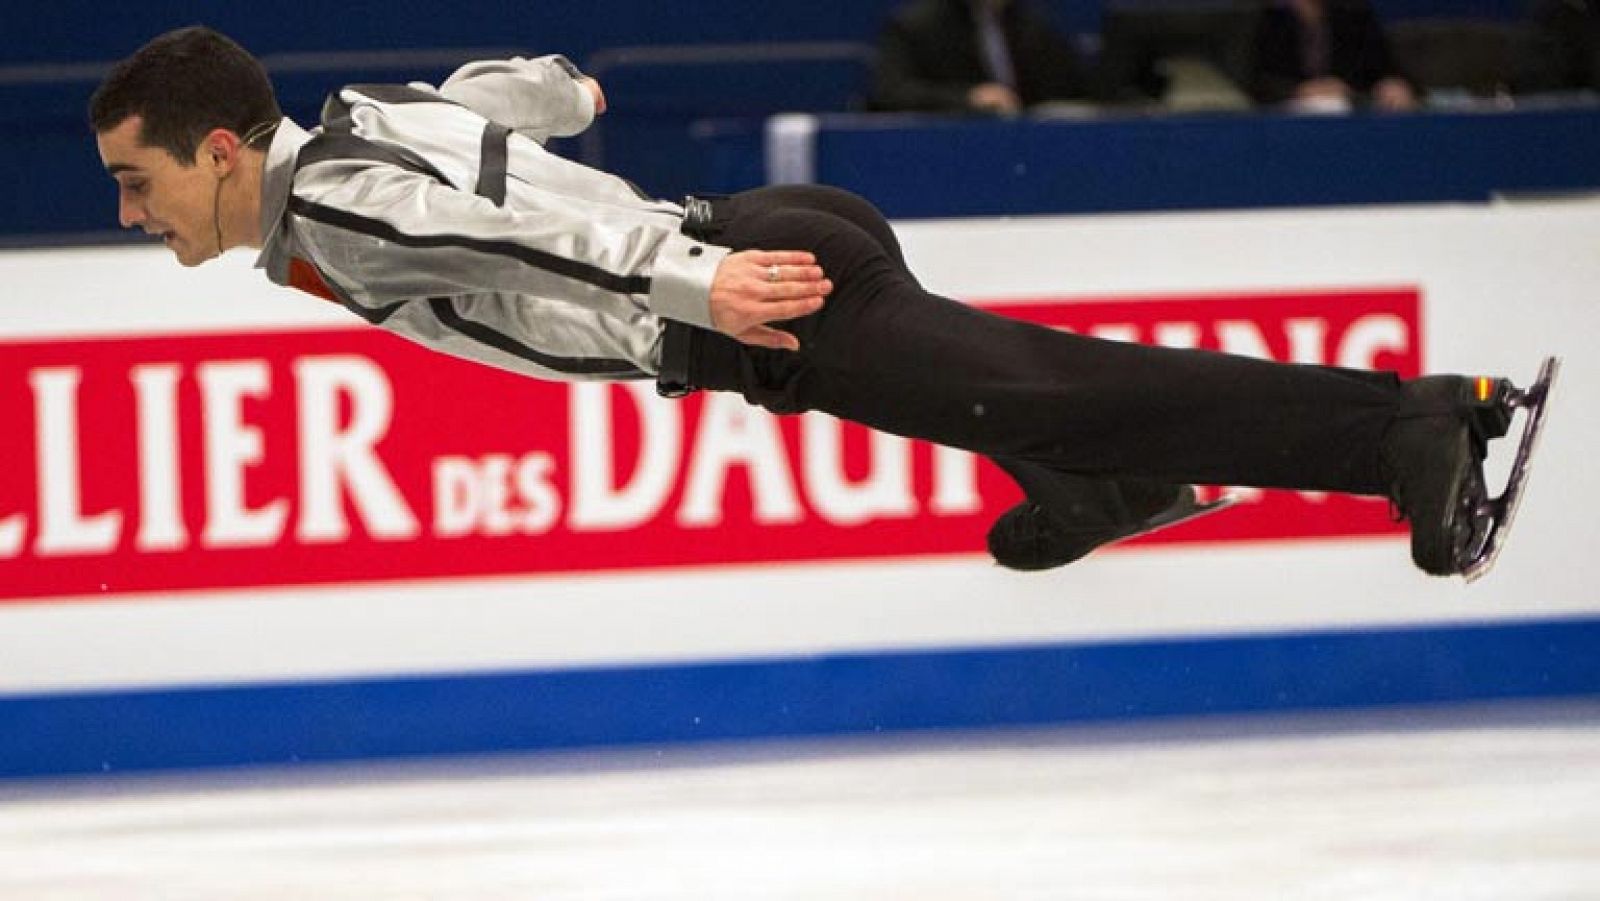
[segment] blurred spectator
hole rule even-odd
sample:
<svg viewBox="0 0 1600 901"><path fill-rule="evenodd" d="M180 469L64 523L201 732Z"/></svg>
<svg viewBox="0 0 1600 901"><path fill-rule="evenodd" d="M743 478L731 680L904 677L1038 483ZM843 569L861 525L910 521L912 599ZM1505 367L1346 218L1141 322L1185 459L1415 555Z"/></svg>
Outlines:
<svg viewBox="0 0 1600 901"><path fill-rule="evenodd" d="M1517 89L1525 93L1600 90L1600 0L1534 0L1533 23L1529 51L1519 73Z"/></svg>
<svg viewBox="0 0 1600 901"><path fill-rule="evenodd" d="M1387 111L1413 110L1417 105L1416 91L1398 68L1388 38L1367 0L1275 0L1262 11L1255 29L1249 91L1258 104L1279 105L1310 112L1340 112L1364 105Z"/></svg>
<svg viewBox="0 0 1600 901"><path fill-rule="evenodd" d="M1443 109L1479 107L1500 108L1507 104L1528 30L1519 23L1480 17L1427 16L1404 19L1390 23L1386 31L1396 59L1409 80L1425 95L1428 106Z"/></svg>
<svg viewBox="0 0 1600 901"><path fill-rule="evenodd" d="M1257 10L1243 2L1212 2L1208 0L1109 0L1102 9L1101 42L1098 56L1099 96L1104 103L1176 111L1201 110L1248 110L1254 105L1243 89L1250 53L1249 44Z"/></svg>
<svg viewBox="0 0 1600 901"><path fill-rule="evenodd" d="M1085 70L1071 44L1029 0L916 0L897 12L881 36L871 104L874 109L906 111L972 111L1007 114L1043 104L1088 100L1089 85Z"/></svg>

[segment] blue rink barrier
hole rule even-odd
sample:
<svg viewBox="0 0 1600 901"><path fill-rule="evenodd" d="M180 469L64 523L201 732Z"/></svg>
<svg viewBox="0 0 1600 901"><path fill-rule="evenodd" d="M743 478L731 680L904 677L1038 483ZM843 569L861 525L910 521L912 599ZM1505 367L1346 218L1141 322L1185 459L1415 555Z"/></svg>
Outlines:
<svg viewBox="0 0 1600 901"><path fill-rule="evenodd" d="M1402 115L1302 116L1268 113L1106 117L1081 120L964 118L835 114L818 116L809 146L788 151L810 157L809 180L855 191L869 198L892 219L1306 207L1419 203L1483 203L1502 196L1600 192L1600 104L1581 104L1500 111L1436 112ZM708 190L732 191L771 180L768 163L773 138L757 123L723 121L701 123L694 134L707 170L701 180Z"/></svg>
<svg viewBox="0 0 1600 901"><path fill-rule="evenodd" d="M1247 114L1109 117L1081 120L959 118L835 113L818 116L811 155L811 180L855 191L876 203L891 219L1454 202L1481 203L1500 195L1600 192L1600 104L1590 102L1553 108L1336 117ZM15 124L0 136L0 194L11 199L13 215L0 221L0 246L115 239L115 195L80 116L93 82L8 86L0 79L0 120ZM559 152L603 164L655 196L677 198L688 192L730 193L769 182L767 120L632 115L620 104L586 139L563 142ZM312 123L330 74L319 71L278 76L286 110L304 124ZM403 76L387 68L333 80L392 80ZM41 90L53 99L42 106L70 110L69 117L33 114ZM413 72L411 77L441 78L447 69Z"/></svg>
<svg viewBox="0 0 1600 901"><path fill-rule="evenodd" d="M1600 694L1600 617L1482 626L1455 626L1184 640L847 655L638 668L614 668L50 695L0 698L0 777L27 777L258 764L272 765L675 742L824 735L1500 699Z"/></svg>

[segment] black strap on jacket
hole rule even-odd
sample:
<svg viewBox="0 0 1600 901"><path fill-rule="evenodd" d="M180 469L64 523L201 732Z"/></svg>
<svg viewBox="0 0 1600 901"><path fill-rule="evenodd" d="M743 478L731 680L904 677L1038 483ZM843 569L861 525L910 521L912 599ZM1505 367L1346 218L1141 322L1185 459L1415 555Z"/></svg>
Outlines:
<svg viewBox="0 0 1600 901"><path fill-rule="evenodd" d="M481 142L479 175L475 188L475 193L489 200L500 208L505 205L507 186L509 151L508 145L510 129L492 120L485 125Z"/></svg>

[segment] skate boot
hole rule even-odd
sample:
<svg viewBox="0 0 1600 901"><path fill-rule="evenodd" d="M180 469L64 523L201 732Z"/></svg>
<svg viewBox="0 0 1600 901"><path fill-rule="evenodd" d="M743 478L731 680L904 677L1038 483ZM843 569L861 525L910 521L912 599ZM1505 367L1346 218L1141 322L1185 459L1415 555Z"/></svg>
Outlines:
<svg viewBox="0 0 1600 901"><path fill-rule="evenodd" d="M1000 516L988 532L987 543L990 553L1001 566L1020 571L1035 571L1060 567L1081 558L1103 545L1176 524L1232 504L1230 498L1206 504L1198 504L1193 486L1127 482L1114 485L1121 502L1109 510L1081 511L1084 515L1076 521L1026 499Z"/></svg>
<svg viewBox="0 0 1600 901"><path fill-rule="evenodd" d="M1514 390L1507 380L1434 375L1405 383L1401 409L1385 436L1379 458L1398 514L1411 523L1411 552L1414 563L1428 574L1444 576L1460 574L1482 554L1496 517L1487 495L1482 466L1489 442L1506 434L1514 408L1509 400Z"/></svg>

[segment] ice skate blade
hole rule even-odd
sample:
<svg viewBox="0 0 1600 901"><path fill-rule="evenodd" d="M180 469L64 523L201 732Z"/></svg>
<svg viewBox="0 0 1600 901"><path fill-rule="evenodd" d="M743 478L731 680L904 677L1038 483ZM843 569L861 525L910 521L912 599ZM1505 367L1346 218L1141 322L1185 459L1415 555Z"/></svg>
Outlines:
<svg viewBox="0 0 1600 901"><path fill-rule="evenodd" d="M1502 550L1524 495L1547 412L1552 388L1560 368L1560 358L1552 356L1544 359L1535 382L1526 390L1513 392L1507 402L1515 409L1525 410L1528 414L1504 491L1479 508L1493 519L1481 546L1462 569L1461 574L1468 584L1479 580L1492 570Z"/></svg>
<svg viewBox="0 0 1600 901"><path fill-rule="evenodd" d="M1197 504L1182 514L1168 519L1158 519L1142 530L1123 536L1109 543L1113 544L1139 537L1149 535L1178 526L1226 509L1234 505L1238 499L1234 494L1223 494L1214 500Z"/></svg>

